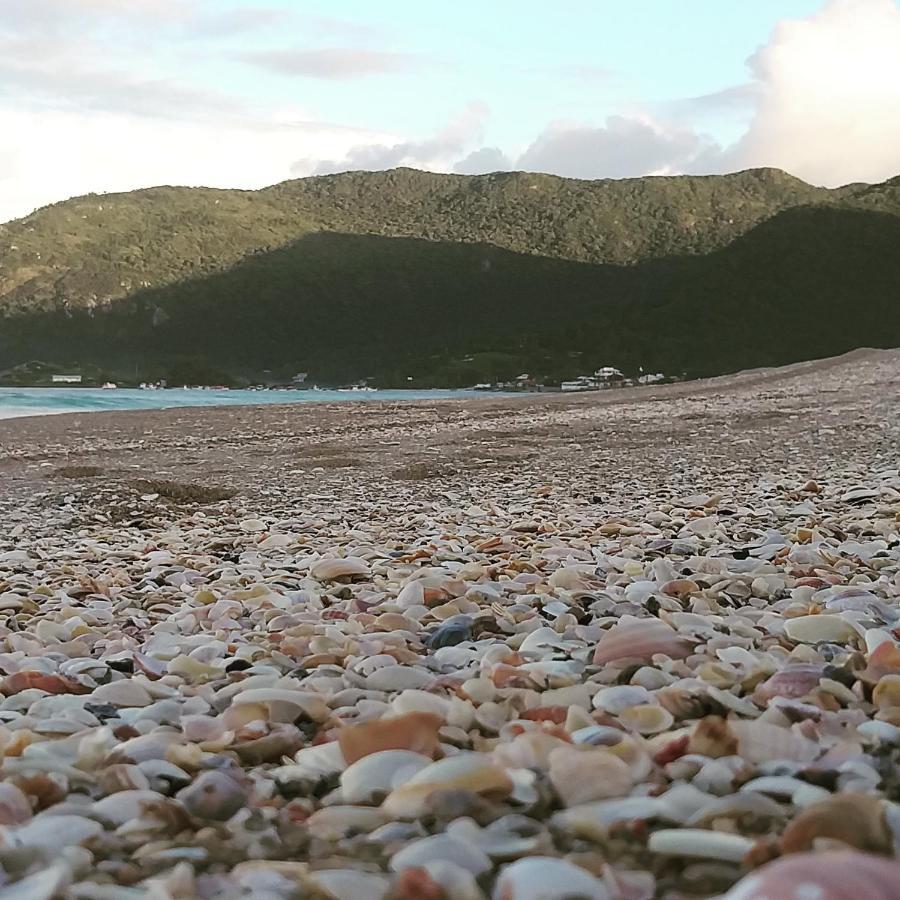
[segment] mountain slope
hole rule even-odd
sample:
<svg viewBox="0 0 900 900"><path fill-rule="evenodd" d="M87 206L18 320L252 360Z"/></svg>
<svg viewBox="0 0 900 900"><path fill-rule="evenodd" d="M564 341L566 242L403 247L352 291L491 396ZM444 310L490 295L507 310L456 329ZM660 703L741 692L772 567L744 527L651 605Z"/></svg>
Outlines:
<svg viewBox="0 0 900 900"><path fill-rule="evenodd" d="M124 371L157 374L176 360L203 358L208 365L236 373L310 371L318 381L374 376L383 384L405 385L410 374L417 384L463 384L525 372L560 379L603 364L706 375L839 353L860 346L892 346L900 343L900 216L830 204L783 210L726 245L709 253L651 258L630 265L596 264L511 252L492 245L337 233L311 233L284 247L251 256L226 271L136 293L105 311L71 310L8 318L0 332L0 359L82 358Z"/></svg>
<svg viewBox="0 0 900 900"><path fill-rule="evenodd" d="M859 184L835 191L813 187L775 169L760 169L722 176L689 176L587 181L524 173L500 173L476 177L445 175L402 169L385 172L344 174L296 180L255 192L163 187L122 194L81 197L44 208L25 218L0 226L0 315L66 308L102 308L145 287L158 287L225 270L252 255L283 247L311 233L332 232L488 244L513 251L596 263L630 264L675 254L702 254L723 246L783 209L812 204L864 205L873 210L900 211L899 191Z"/></svg>

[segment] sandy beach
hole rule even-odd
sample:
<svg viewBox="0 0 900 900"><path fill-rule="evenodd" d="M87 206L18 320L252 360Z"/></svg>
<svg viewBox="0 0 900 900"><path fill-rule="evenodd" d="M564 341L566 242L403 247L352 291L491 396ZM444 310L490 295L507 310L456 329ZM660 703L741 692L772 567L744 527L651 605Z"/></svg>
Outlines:
<svg viewBox="0 0 900 900"><path fill-rule="evenodd" d="M858 351L841 358L687 384L584 395L380 405L264 407L66 415L0 422L0 673L4 791L0 799L0 856L9 882L28 878L39 896L99 897L100 886L128 885L137 896L266 897L518 898L543 877L581 897L718 897L762 863L832 841L874 853L893 853L900 795L892 769L900 757L900 470L900 351Z"/></svg>

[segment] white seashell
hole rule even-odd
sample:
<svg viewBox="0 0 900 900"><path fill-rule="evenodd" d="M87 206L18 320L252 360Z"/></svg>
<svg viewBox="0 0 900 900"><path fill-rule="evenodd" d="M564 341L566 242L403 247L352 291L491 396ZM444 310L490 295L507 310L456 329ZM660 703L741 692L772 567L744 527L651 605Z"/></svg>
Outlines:
<svg viewBox="0 0 900 900"><path fill-rule="evenodd" d="M630 730L645 735L656 734L669 729L674 724L674 717L670 712L661 706L645 704L626 708L621 711L618 716L619 721Z"/></svg>
<svg viewBox="0 0 900 900"><path fill-rule="evenodd" d="M700 829L684 828L682 829L666 829L654 832L650 836L647 847L651 852L667 855L719 860L739 863L754 846L754 841L737 835Z"/></svg>
<svg viewBox="0 0 900 900"><path fill-rule="evenodd" d="M311 815L306 821L305 825L311 834L324 840L333 841L346 837L349 832L369 833L391 820L380 808L361 806L337 805L324 807Z"/></svg>
<svg viewBox="0 0 900 900"><path fill-rule="evenodd" d="M748 781L739 788L739 792L757 792L774 796L793 799L798 792L802 792L801 796L807 805L827 799L833 796L828 791L790 776L764 776Z"/></svg>
<svg viewBox="0 0 900 900"><path fill-rule="evenodd" d="M432 683L435 677L433 673L423 668L401 665L390 665L379 668L366 678L366 688L370 690L387 691L399 691L411 689L420 689Z"/></svg>
<svg viewBox="0 0 900 900"><path fill-rule="evenodd" d="M431 765L432 761L429 757L407 750L384 750L365 756L345 769L341 775L340 781L341 795L344 801L349 804L369 802L379 796L390 792L396 785L408 783L411 776Z"/></svg>
<svg viewBox="0 0 900 900"><path fill-rule="evenodd" d="M153 699L148 691L139 682L129 679L122 679L96 687L90 696L91 702L98 704L109 704L119 707L146 707L152 703Z"/></svg>
<svg viewBox="0 0 900 900"><path fill-rule="evenodd" d="M257 688L243 691L235 695L232 701L232 708L246 704L257 704L265 706L272 722L293 723L302 715L316 722L324 722L330 713L324 697L316 693L280 688Z"/></svg>
<svg viewBox="0 0 900 900"><path fill-rule="evenodd" d="M56 897L66 895L66 889L72 878L72 873L69 865L65 862L59 862L12 884L5 885L2 889L3 900L49 900Z"/></svg>
<svg viewBox="0 0 900 900"><path fill-rule="evenodd" d="M699 811L707 807L717 799L713 796L700 790L691 784L679 783L673 785L668 791L660 796L660 817L680 824L684 823Z"/></svg>
<svg viewBox="0 0 900 900"><path fill-rule="evenodd" d="M103 832L103 825L80 815L63 815L43 814L22 826L0 828L0 847L32 847L55 851L68 846L85 843Z"/></svg>
<svg viewBox="0 0 900 900"><path fill-rule="evenodd" d="M555 649L566 649L571 646L571 642L564 641L559 634L549 627L541 627L529 633L519 646L519 651L523 653L530 652L544 654Z"/></svg>
<svg viewBox="0 0 900 900"><path fill-rule="evenodd" d="M576 684L565 687L544 691L540 696L540 706L576 706L587 710L591 709L591 695L586 684Z"/></svg>
<svg viewBox="0 0 900 900"><path fill-rule="evenodd" d="M313 564L310 569L310 575L320 581L330 581L345 577L365 576L370 574L370 568L365 561L356 557L348 557L344 558L330 558L322 559Z"/></svg>
<svg viewBox="0 0 900 900"><path fill-rule="evenodd" d="M612 687L603 688L594 695L593 702L594 708L600 709L613 715L618 715L622 710L642 704L655 703L655 696L645 688L635 685L617 685Z"/></svg>
<svg viewBox="0 0 900 900"><path fill-rule="evenodd" d="M391 858L389 866L392 871L399 872L406 868L417 868L435 861L444 861L452 863L478 876L491 869L492 865L488 856L475 845L447 834L437 834L410 843L399 851Z"/></svg>
<svg viewBox="0 0 900 900"><path fill-rule="evenodd" d="M152 790L123 790L95 802L91 808L91 815L112 823L116 827L132 819L138 818L142 812L145 804L159 802L163 796Z"/></svg>
<svg viewBox="0 0 900 900"><path fill-rule="evenodd" d="M809 615L792 618L785 621L784 632L790 639L802 643L808 643L813 644L821 642L844 643L857 632L847 620L838 615L822 614L818 615Z"/></svg>
<svg viewBox="0 0 900 900"><path fill-rule="evenodd" d="M295 764L282 766L275 769L272 774L279 782L286 783L308 780L317 781L324 779L343 771L348 767L338 742L334 741L301 749L294 756Z"/></svg>
<svg viewBox="0 0 900 900"><path fill-rule="evenodd" d="M752 763L761 763L776 760L786 760L798 762L812 762L821 754L820 745L788 729L760 720L749 721L733 720L728 723L731 732L738 740L738 755Z"/></svg>
<svg viewBox="0 0 900 900"><path fill-rule="evenodd" d="M515 786L513 780L507 772L494 764L490 756L477 753L465 753L434 762L418 771L390 793L382 807L388 814L400 818L416 818L424 811L431 796L442 791L459 789L489 796L504 797L511 795Z"/></svg>
<svg viewBox="0 0 900 900"><path fill-rule="evenodd" d="M242 531L249 533L258 533L266 530L266 524L262 520L254 518L249 518L241 521L239 525Z"/></svg>
<svg viewBox="0 0 900 900"><path fill-rule="evenodd" d="M787 815L785 808L764 794L751 792L732 794L714 799L697 809L694 814L685 819L682 823L688 826L699 826L721 817L726 817L733 814L738 816L746 814L763 817L769 817L775 820L784 819Z"/></svg>
<svg viewBox="0 0 900 900"><path fill-rule="evenodd" d="M611 900L611 893L604 883L585 870L569 862L555 857L533 856L513 863L502 868L492 894L493 900L558 900L563 897L577 897L581 900Z"/></svg>
<svg viewBox="0 0 900 900"><path fill-rule="evenodd" d="M590 803L577 806L555 813L551 818L551 824L559 829L587 839L603 840L607 836L609 827L619 822L627 822L651 819L659 816L663 810L663 805L659 797L640 796Z"/></svg>

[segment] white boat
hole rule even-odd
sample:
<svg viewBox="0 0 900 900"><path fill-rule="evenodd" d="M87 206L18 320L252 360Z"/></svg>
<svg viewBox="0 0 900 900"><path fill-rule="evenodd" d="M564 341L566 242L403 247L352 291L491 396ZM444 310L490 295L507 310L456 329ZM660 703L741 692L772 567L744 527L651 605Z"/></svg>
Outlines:
<svg viewBox="0 0 900 900"><path fill-rule="evenodd" d="M102 385L102 389L109 390L118 388L118 384L111 382L107 382Z"/></svg>

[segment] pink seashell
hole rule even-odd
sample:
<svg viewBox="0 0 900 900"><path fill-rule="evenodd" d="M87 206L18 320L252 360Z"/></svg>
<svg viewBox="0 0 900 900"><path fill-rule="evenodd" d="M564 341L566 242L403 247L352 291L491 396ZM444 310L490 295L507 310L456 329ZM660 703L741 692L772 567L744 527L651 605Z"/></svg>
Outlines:
<svg viewBox="0 0 900 900"><path fill-rule="evenodd" d="M624 658L647 659L658 653L673 658L684 658L692 652L693 644L665 623L655 619L639 619L633 618L628 621L621 621L612 627L600 640L594 652L593 665L600 665Z"/></svg>
<svg viewBox="0 0 900 900"><path fill-rule="evenodd" d="M818 900L892 900L897 897L900 883L900 862L858 852L826 852L799 854L779 859L746 876L725 895L721 900L798 900L808 898Z"/></svg>
<svg viewBox="0 0 900 900"><path fill-rule="evenodd" d="M757 686L752 698L757 705L764 706L775 697L798 698L805 696L813 690L818 684L823 672L823 665L800 663L788 665Z"/></svg>

